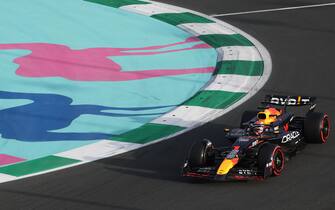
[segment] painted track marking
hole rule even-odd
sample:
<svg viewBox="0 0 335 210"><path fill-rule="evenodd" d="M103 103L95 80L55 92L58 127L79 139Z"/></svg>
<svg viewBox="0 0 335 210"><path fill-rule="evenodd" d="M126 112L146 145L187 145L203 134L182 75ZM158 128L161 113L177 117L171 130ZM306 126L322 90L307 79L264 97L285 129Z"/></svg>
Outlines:
<svg viewBox="0 0 335 210"><path fill-rule="evenodd" d="M213 77L196 96L186 102L171 112L156 119L150 123L111 139L103 140L99 142L53 155L0 168L0 182L10 181L25 178L79 165L99 159L130 151L140 147L149 145L179 135L204 124L228 112L243 103L259 91L267 81L271 73L272 63L270 54L263 45L250 35L231 25L222 21L194 11L152 1L124 0L118 0L111 2L107 2L110 6L126 10L132 10L133 13L150 16L180 28L196 36L216 49L218 54L217 61L218 72ZM240 92L228 92L223 90L230 90L236 86L236 83L241 83L242 78L244 82ZM235 74L230 76L232 81L228 84L223 84L229 76L228 72ZM137 1L140 5L130 6L126 6L122 3L136 4ZM252 56L239 52L239 49L253 54ZM175 12L171 13L164 13L168 10L175 8ZM248 69L248 72L241 72L241 69ZM205 115L197 116L200 114L208 113ZM155 6L159 4L162 8ZM98 1L96 0L85 0L88 1ZM252 76L259 76L256 79Z"/></svg>
<svg viewBox="0 0 335 210"><path fill-rule="evenodd" d="M229 13L217 14L209 15L212 17L218 17L229 16L240 15L249 14L262 13L278 11L296 10L299 9L314 8L318 7L335 6L335 3L325 3L321 4L317 4L301 6L292 7L276 8L272 9L258 10L242 12Z"/></svg>

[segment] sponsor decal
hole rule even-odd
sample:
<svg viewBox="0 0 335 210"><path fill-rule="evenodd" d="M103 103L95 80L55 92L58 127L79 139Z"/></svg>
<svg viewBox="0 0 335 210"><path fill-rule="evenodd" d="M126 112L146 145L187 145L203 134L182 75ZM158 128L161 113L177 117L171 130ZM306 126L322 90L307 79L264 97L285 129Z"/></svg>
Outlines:
<svg viewBox="0 0 335 210"><path fill-rule="evenodd" d="M270 162L266 164L266 168L273 166L272 165L272 159L271 157L271 162Z"/></svg>
<svg viewBox="0 0 335 210"><path fill-rule="evenodd" d="M308 105L310 102L310 98L303 98L299 96L298 98L294 98L278 97L272 97L270 101L271 104L286 105L292 106L297 105Z"/></svg>
<svg viewBox="0 0 335 210"><path fill-rule="evenodd" d="M311 106L309 110L311 110L315 109L316 105L317 104L315 104Z"/></svg>
<svg viewBox="0 0 335 210"><path fill-rule="evenodd" d="M294 131L282 137L282 143L286 143L295 139L300 136L300 133L298 131Z"/></svg>
<svg viewBox="0 0 335 210"><path fill-rule="evenodd" d="M252 170L248 169L240 169L237 171L239 175L253 175L256 173Z"/></svg>
<svg viewBox="0 0 335 210"><path fill-rule="evenodd" d="M228 159L232 159L236 157L239 151L240 150L235 150L235 149L231 151L226 157Z"/></svg>
<svg viewBox="0 0 335 210"><path fill-rule="evenodd" d="M247 137L241 137L237 140L240 142L248 142L251 140Z"/></svg>
<svg viewBox="0 0 335 210"><path fill-rule="evenodd" d="M206 173L210 172L212 168L208 167L204 167L206 168L200 168L196 171L199 173Z"/></svg>
<svg viewBox="0 0 335 210"><path fill-rule="evenodd" d="M253 147L257 145L259 141L257 140L253 142L252 143L251 147Z"/></svg>

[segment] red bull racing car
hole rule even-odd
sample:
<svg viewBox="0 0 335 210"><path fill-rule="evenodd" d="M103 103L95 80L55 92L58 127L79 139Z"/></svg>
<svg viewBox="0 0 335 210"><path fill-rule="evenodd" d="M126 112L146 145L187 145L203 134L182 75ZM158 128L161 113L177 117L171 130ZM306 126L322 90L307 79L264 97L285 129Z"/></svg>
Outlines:
<svg viewBox="0 0 335 210"><path fill-rule="evenodd" d="M327 114L314 111L316 106L314 97L294 96L285 96L267 95L258 111L245 111L242 116L240 128L226 129L226 141L231 142L228 146L220 147L215 147L210 140L203 140L194 143L190 150L182 170L182 176L217 180L237 180L264 179L270 176L280 176L284 168L285 161L303 147L307 143L326 143L330 132L330 121ZM287 111L289 106L309 106L308 111L302 116L297 116Z"/></svg>

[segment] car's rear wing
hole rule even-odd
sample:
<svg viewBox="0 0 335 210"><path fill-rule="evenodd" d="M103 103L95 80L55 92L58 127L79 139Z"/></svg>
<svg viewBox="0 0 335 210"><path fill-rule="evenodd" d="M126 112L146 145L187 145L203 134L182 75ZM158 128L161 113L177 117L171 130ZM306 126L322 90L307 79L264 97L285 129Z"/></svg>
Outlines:
<svg viewBox="0 0 335 210"><path fill-rule="evenodd" d="M281 106L308 106L315 107L315 102L316 98L315 97L303 96L290 96L272 95L266 95L265 100L261 103L264 104L269 104Z"/></svg>

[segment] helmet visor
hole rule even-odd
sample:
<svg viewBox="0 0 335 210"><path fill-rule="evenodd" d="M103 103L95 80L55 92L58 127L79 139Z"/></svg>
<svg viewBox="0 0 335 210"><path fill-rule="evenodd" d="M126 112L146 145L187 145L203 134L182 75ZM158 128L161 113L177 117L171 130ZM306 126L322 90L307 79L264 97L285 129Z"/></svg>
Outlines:
<svg viewBox="0 0 335 210"><path fill-rule="evenodd" d="M264 112L260 112L261 113L258 113L257 117L259 118L257 119L263 120L267 118L267 116Z"/></svg>

